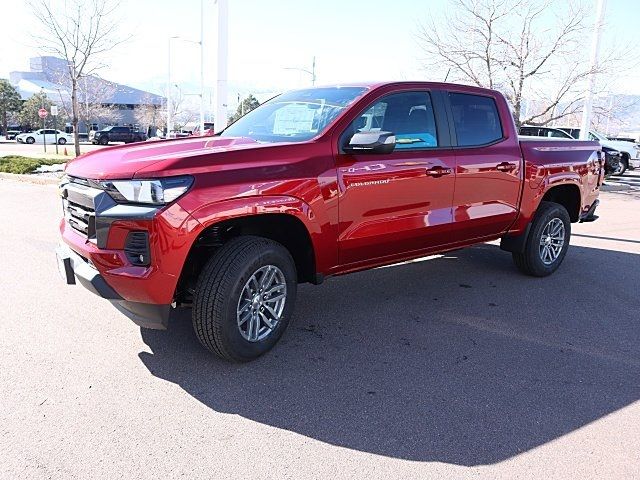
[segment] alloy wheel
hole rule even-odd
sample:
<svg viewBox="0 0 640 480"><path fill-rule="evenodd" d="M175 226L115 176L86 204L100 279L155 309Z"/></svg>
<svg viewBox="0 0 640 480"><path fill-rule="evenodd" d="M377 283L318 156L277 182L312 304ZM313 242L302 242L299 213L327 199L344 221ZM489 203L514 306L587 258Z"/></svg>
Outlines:
<svg viewBox="0 0 640 480"><path fill-rule="evenodd" d="M559 218L552 218L544 228L540 239L539 250L539 254L542 261L545 265L550 265L557 260L561 253L565 242L566 230L563 221Z"/></svg>
<svg viewBox="0 0 640 480"><path fill-rule="evenodd" d="M237 324L242 337L251 342L256 342L264 339L273 332L282 319L287 295L287 288L284 273L275 265L266 265L254 272L246 283L239 298L237 309Z"/></svg>

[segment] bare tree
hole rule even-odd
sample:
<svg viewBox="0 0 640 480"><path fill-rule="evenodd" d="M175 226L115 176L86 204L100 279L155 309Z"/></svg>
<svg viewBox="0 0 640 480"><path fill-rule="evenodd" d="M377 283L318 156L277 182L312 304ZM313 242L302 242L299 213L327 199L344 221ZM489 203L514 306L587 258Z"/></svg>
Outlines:
<svg viewBox="0 0 640 480"><path fill-rule="evenodd" d="M584 38L589 38L586 9L569 2L553 2L549 0L450 0L450 5L443 19L433 19L428 23L419 26L418 40L426 55L425 67L438 70L447 69L452 80L501 90L512 105L515 120L518 127L522 124L544 125L576 113L581 107L584 80L591 74L601 73L601 68L591 69L584 54ZM600 63L610 69L614 54L605 53Z"/></svg>
<svg viewBox="0 0 640 480"><path fill-rule="evenodd" d="M35 37L42 49L66 61L71 98L71 121L74 131L76 156L80 154L78 131L80 108L78 97L80 79L84 76L89 76L102 66L99 61L103 54L123 41L117 39L117 21L114 17L118 4L117 0L68 0L62 9L54 9L49 0L31 0L30 4L36 17L41 25L43 34Z"/></svg>
<svg viewBox="0 0 640 480"><path fill-rule="evenodd" d="M164 128L166 124L166 112L160 112L160 105L154 105L150 96L146 95L143 99L143 102L134 108L134 116L136 123L143 127L148 131L149 127ZM153 134L149 136L155 136L155 129Z"/></svg>
<svg viewBox="0 0 640 480"><path fill-rule="evenodd" d="M184 94L180 88L178 91L172 95L172 117L174 122L174 126L177 130L181 130L183 128L189 123L195 120L199 114L199 108L193 101L194 96L190 99L186 97L189 95Z"/></svg>
<svg viewBox="0 0 640 480"><path fill-rule="evenodd" d="M83 75L77 82L78 121L84 123L88 133L92 123L118 123L122 117L120 110L113 103L118 88L117 84L103 79L95 75ZM69 119L73 117L73 107L70 94L71 88L69 77L64 72L54 77L55 82L62 87L58 91L61 108Z"/></svg>

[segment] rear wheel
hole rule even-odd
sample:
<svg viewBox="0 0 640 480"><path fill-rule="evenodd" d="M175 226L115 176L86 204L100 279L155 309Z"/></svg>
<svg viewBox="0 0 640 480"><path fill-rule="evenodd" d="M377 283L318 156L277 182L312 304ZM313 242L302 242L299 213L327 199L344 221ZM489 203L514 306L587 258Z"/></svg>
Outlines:
<svg viewBox="0 0 640 480"><path fill-rule="evenodd" d="M524 252L512 254L514 262L521 271L529 275L541 277L549 275L555 271L563 261L569 246L571 227L569 214L564 206L551 202L541 202L531 226L529 235L525 244Z"/></svg>
<svg viewBox="0 0 640 480"><path fill-rule="evenodd" d="M250 361L269 351L278 341L289 323L293 310L297 286L295 264L287 249L278 243L261 237L245 236L233 239L218 250L205 266L197 282L193 305L192 320L197 339L208 349L225 360L239 362Z"/></svg>
<svg viewBox="0 0 640 480"><path fill-rule="evenodd" d="M58 143L58 144L63 145L65 145L67 142L68 141L64 138L59 138Z"/></svg>

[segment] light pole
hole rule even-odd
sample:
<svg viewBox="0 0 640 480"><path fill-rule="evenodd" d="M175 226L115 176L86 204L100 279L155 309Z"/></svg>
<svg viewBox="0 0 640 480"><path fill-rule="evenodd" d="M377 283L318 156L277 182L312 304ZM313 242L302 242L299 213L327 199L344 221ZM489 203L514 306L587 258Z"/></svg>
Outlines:
<svg viewBox="0 0 640 480"><path fill-rule="evenodd" d="M178 36L170 36L168 40L168 59L167 94L167 129L166 133L165 138L170 138L170 133L173 127L172 110L172 106L171 91L172 87L171 78L171 40L178 38Z"/></svg>
<svg viewBox="0 0 640 480"><path fill-rule="evenodd" d="M201 19L200 26L200 43L199 41L200 49L200 120L199 131L200 135L204 135L204 122L205 124L204 115L204 45L204 0L200 0L200 9Z"/></svg>
<svg viewBox="0 0 640 480"><path fill-rule="evenodd" d="M282 67L286 70L296 70L311 75L312 86L315 86L316 78L316 58L317 57L313 56L312 63L312 68L313 69L309 70L303 68L295 67Z"/></svg>
<svg viewBox="0 0 640 480"><path fill-rule="evenodd" d="M171 98L171 40L175 39L194 44L199 45L200 49L200 93L198 94L200 97L200 107L199 112L200 116L199 129L201 135L204 131L204 62L204 23L203 19L204 9L204 0L201 0L201 24L200 41L195 41L183 38L179 36L173 36L169 38L169 47L168 60L169 64L168 81L168 94L167 98L168 112ZM169 113L167 114L168 124L171 117ZM172 122L170 126L174 126Z"/></svg>
<svg viewBox="0 0 640 480"><path fill-rule="evenodd" d="M598 0L596 18L592 39L592 44L590 70L587 85L587 90L585 94L585 100L581 124L580 137L581 140L588 140L591 121L591 117L593 97L593 92L595 81L595 71L598 66L599 48L601 32L603 24L605 5L605 0Z"/></svg>
<svg viewBox="0 0 640 480"><path fill-rule="evenodd" d="M215 132L221 132L227 125L227 81L228 47L228 0L217 0L218 12L217 25L218 29L217 34L217 65L216 100L216 107L214 121Z"/></svg>

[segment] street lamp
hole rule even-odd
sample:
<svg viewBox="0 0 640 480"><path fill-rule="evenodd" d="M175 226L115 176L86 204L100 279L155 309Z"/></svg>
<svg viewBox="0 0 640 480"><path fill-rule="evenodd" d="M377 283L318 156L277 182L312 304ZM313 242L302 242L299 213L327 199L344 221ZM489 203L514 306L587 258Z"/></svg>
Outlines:
<svg viewBox="0 0 640 480"><path fill-rule="evenodd" d="M172 85L171 80L171 40L179 38L178 36L170 36L168 39L168 66L167 89L167 129L165 137L167 140L170 136L170 133L173 127L172 121L172 117L171 86Z"/></svg>
<svg viewBox="0 0 640 480"><path fill-rule="evenodd" d="M296 70L311 75L312 85L313 86L315 86L316 78L316 57L314 56L312 60L312 68L313 69L309 70L303 68L295 67L282 67L286 70Z"/></svg>
<svg viewBox="0 0 640 480"><path fill-rule="evenodd" d="M168 52L168 65L167 98L167 137L173 126L173 121L170 108L171 106L171 40L178 39L188 43L199 45L200 49L200 113L200 123L199 128L200 134L204 133L204 54L204 0L200 0L200 40L198 41L189 40L176 35L169 37Z"/></svg>

